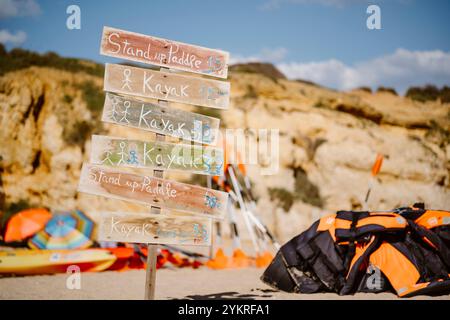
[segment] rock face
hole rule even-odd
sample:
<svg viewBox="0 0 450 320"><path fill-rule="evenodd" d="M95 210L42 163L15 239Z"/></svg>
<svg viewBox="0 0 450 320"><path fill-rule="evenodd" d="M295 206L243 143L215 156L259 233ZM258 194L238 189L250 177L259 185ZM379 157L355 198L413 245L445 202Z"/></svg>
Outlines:
<svg viewBox="0 0 450 320"><path fill-rule="evenodd" d="M278 128L280 132L280 169L276 175L262 176L256 167L247 168L257 197L258 212L266 223L283 242L302 231L321 215L338 210L362 208L369 181L370 169L378 152L385 156L382 168L374 184L368 206L373 210L385 210L422 201L430 208L450 209L450 104L420 103L385 92L373 94L361 91L337 92L309 84L235 70L231 75L232 98L230 110L220 112L225 128ZM98 118L103 105L101 89L103 79L83 73L74 73L48 68L33 67L8 73L0 78L0 154L2 158L1 183L7 205L23 199L32 204L58 209L78 207L94 217L99 210L149 210L144 207L77 193L76 189L82 162L89 159L90 133L153 138L152 134L101 123Z"/></svg>
<svg viewBox="0 0 450 320"><path fill-rule="evenodd" d="M75 74L44 68L31 68L7 74L0 79L0 104L2 112L0 136L1 142L0 151L4 172L2 177L7 203L12 203L22 199L32 204L43 205L53 208L73 207L77 205L76 185L81 163L85 155L84 141L80 144L75 137L79 135L83 136L83 132L77 132L82 127L81 123L95 123L92 114L83 98L82 93L78 86L83 83L90 83L101 88L101 79L82 74Z"/></svg>

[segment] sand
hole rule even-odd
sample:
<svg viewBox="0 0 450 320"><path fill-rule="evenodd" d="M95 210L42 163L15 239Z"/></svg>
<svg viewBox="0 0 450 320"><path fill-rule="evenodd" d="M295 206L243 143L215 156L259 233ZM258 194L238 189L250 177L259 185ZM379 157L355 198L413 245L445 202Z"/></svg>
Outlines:
<svg viewBox="0 0 450 320"><path fill-rule="evenodd" d="M264 269L249 268L245 269L213 270L203 267L197 270L191 269L160 269L157 273L157 282L156 295L157 299L303 299L398 299L395 295L390 293L372 294L361 293L351 296L341 296L329 293L313 294L292 294L276 291L258 280ZM66 282L68 276L64 274L39 276L0 278L0 300L7 299L124 299L144 299L145 270L118 272L111 271L98 273L81 273L81 289L67 289ZM413 299L443 299L450 300L450 295L446 296L434 297L419 296Z"/></svg>

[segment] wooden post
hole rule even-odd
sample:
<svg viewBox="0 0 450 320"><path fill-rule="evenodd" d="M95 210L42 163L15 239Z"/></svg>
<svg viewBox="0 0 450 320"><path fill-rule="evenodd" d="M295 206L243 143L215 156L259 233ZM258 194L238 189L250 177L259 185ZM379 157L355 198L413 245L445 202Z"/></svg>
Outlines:
<svg viewBox="0 0 450 320"><path fill-rule="evenodd" d="M148 244L147 263L146 272L146 276L145 299L148 300L155 300L156 273L156 266L158 250L158 244ZM163 170L154 169L153 172L153 176L160 178L163 178L164 174ZM153 206L151 208L151 212L156 214L160 214L162 208ZM166 136L161 134L156 134L156 141L164 141ZM161 102L168 103L165 101L159 101Z"/></svg>
<svg viewBox="0 0 450 320"><path fill-rule="evenodd" d="M146 275L145 300L155 300L156 275L156 268L158 249L158 244L148 244ZM164 170L155 169L153 172L153 176L159 178L164 178ZM151 212L157 214L161 213L161 207L151 206ZM165 141L165 135L156 133L156 141ZM168 105L168 101L162 100L158 100L158 103L166 108ZM170 69L166 68L160 68L160 72L166 72Z"/></svg>
<svg viewBox="0 0 450 320"><path fill-rule="evenodd" d="M211 239L211 244L209 250L209 258L210 260L214 258L214 237L212 232ZM206 175L207 183L207 188L211 189L212 187L212 177L208 175L207 177Z"/></svg>
<svg viewBox="0 0 450 320"><path fill-rule="evenodd" d="M158 245L154 244L148 244L147 261L146 276L145 299L146 300L154 300L155 298L156 275L156 269L157 255Z"/></svg>

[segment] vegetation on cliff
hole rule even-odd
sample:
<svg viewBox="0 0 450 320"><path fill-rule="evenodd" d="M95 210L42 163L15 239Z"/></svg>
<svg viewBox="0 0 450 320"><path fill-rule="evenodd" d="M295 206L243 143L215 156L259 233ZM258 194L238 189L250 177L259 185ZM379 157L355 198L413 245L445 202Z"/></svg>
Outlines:
<svg viewBox="0 0 450 320"><path fill-rule="evenodd" d="M15 48L7 52L3 44L0 44L0 76L8 72L23 69L32 66L48 67L73 72L84 72L91 75L103 77L104 71L104 65L86 60L71 58L60 57L59 55L53 52L49 52L42 54L19 48Z"/></svg>

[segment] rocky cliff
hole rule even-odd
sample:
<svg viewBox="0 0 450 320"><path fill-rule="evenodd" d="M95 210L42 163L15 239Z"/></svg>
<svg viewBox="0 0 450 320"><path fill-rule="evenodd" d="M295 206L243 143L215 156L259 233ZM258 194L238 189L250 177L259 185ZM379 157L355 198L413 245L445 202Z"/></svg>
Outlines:
<svg viewBox="0 0 450 320"><path fill-rule="evenodd" d="M367 188L371 166L378 152L385 156L384 164L373 189L369 203L370 209L381 210L422 201L429 207L450 209L450 105L437 102L420 103L388 92L370 93L364 91L338 92L307 83L269 76L242 67L231 72L232 99L230 110L221 111L202 109L201 112L221 117L225 128L280 128L280 169L278 175L260 176L258 168L249 167L249 173L258 201L258 210L265 221L281 239L285 240L305 229L315 219L328 212L343 209L361 209ZM9 72L0 77L0 128L1 184L4 195L3 209L21 200L33 205L42 205L56 209L78 207L95 217L97 209L138 209L129 203L76 193L76 188L82 162L88 159L91 133L101 133L119 136L131 135L144 137L140 131L100 123L99 116L103 105L102 78L85 72L71 72L45 67L31 67ZM189 176L176 176L181 179L190 180Z"/></svg>

